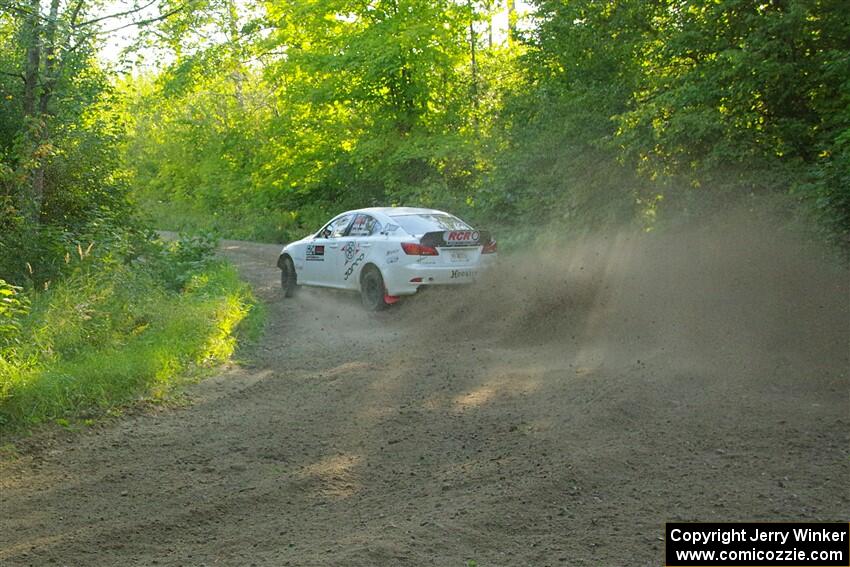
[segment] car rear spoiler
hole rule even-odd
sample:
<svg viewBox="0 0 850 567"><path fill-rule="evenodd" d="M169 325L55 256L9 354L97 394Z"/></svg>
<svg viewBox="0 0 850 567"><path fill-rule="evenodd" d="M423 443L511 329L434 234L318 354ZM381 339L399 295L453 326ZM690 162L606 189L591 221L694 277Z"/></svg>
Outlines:
<svg viewBox="0 0 850 567"><path fill-rule="evenodd" d="M420 239L420 243L425 246L438 247L454 247L483 246L487 244L492 240L489 231L467 230L452 230L450 231L437 231L425 233Z"/></svg>

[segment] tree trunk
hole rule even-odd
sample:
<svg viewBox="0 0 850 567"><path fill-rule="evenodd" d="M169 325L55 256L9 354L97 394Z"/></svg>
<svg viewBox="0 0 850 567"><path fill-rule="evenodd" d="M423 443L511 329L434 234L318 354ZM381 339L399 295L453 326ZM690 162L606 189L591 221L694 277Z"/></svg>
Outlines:
<svg viewBox="0 0 850 567"><path fill-rule="evenodd" d="M479 4L486 15L487 19L487 49L492 51L493 45L494 17L495 16L494 5L494 0L481 0Z"/></svg>
<svg viewBox="0 0 850 567"><path fill-rule="evenodd" d="M44 34L44 60L43 83L41 88L39 110L42 115L47 114L50 100L53 94L55 85L58 79L57 74L57 64L59 55L59 51L56 42L56 35L58 23L58 15L60 0L51 0L51 4L49 17Z"/></svg>
<svg viewBox="0 0 850 567"><path fill-rule="evenodd" d="M37 107L39 72L41 52L40 5L40 0L31 0L30 5L31 13L25 22L25 29L22 35L26 51L26 57L24 75L24 86L23 109L24 116L28 118L35 115Z"/></svg>
<svg viewBox="0 0 850 567"><path fill-rule="evenodd" d="M470 94L473 108L472 119L473 127L477 138L479 132L478 109L479 105L478 76L478 69L476 51L477 35L474 28L475 18L475 9L472 0L467 1L470 13L469 28L470 62L471 68L471 87Z"/></svg>
<svg viewBox="0 0 850 567"><path fill-rule="evenodd" d="M40 114L41 103L40 99L42 86L40 73L42 49L40 0L30 0L30 14L26 21L23 36L26 55L24 74L23 112L29 140L29 150L34 154L38 152L41 145L43 125ZM32 224L39 224L44 190L44 169L39 163L32 171L30 175L30 194L21 194L23 208ZM36 163L40 158L35 156L26 156L35 158Z"/></svg>
<svg viewBox="0 0 850 567"><path fill-rule="evenodd" d="M506 0L507 5L508 27L508 46L512 45L515 40L516 42L516 24L517 20L515 0Z"/></svg>
<svg viewBox="0 0 850 567"><path fill-rule="evenodd" d="M245 102L243 92L244 75L242 71L242 61L246 54L245 49L241 46L238 9L235 0L229 0L227 4L226 23L228 33L229 45L234 50L230 53L233 69L230 75L234 82L235 88L235 95L239 108L244 111L245 107Z"/></svg>

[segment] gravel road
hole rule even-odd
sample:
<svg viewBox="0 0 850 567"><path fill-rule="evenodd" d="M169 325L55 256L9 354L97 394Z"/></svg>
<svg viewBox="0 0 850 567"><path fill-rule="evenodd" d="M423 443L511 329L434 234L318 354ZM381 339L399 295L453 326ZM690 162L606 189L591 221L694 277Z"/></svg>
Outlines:
<svg viewBox="0 0 850 567"><path fill-rule="evenodd" d="M188 389L185 405L144 409L75 434L49 435L0 462L0 561L1 565L467 566L662 565L664 521L847 520L850 516L848 461L848 353L850 317L847 273L821 267L808 251L789 252L775 241L727 232L670 239L614 235L504 260L499 271L476 287L443 294L433 290L375 316L363 312L355 295L308 289L289 301L281 297L275 245L227 241L221 247L268 306L269 318L264 338L247 359Z"/></svg>

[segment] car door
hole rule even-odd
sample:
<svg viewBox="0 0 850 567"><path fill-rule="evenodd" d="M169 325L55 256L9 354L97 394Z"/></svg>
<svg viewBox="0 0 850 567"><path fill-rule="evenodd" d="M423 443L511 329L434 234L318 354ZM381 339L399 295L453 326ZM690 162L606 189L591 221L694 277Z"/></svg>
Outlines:
<svg viewBox="0 0 850 567"><path fill-rule="evenodd" d="M341 287L355 289L359 288L359 274L364 264L368 261L374 245L375 235L380 232L380 224L373 216L363 213L357 213L347 233L343 238L337 262L337 271L342 277Z"/></svg>
<svg viewBox="0 0 850 567"><path fill-rule="evenodd" d="M333 219L307 244L305 258L305 267L303 271L303 282L307 284L327 286L339 286L340 278L336 269L340 252L340 239L346 232L354 216L349 212Z"/></svg>

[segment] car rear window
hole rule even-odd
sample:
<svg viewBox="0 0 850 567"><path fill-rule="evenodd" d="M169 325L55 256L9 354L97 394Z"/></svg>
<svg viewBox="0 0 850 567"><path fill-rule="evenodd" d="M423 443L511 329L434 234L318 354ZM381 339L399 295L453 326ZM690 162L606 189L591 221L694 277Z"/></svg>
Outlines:
<svg viewBox="0 0 850 567"><path fill-rule="evenodd" d="M420 235L429 232L451 230L471 230L471 227L459 219L451 215L445 214L407 214L405 215L392 215L391 218L408 233L412 235Z"/></svg>

